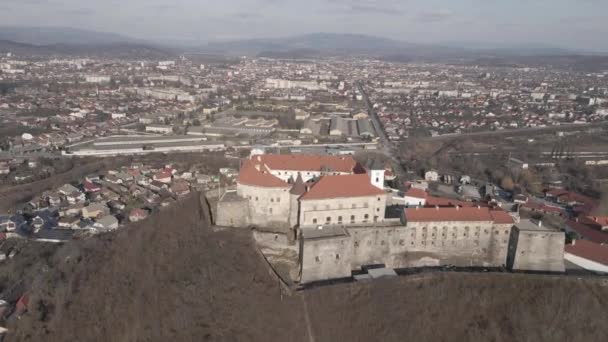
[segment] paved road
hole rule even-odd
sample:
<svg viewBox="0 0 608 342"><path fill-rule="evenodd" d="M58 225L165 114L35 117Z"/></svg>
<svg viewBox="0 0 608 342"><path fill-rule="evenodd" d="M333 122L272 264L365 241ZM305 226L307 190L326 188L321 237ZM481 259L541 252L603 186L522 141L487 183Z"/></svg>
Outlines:
<svg viewBox="0 0 608 342"><path fill-rule="evenodd" d="M393 161L393 169L399 180L403 180L407 179L406 171L403 169L398 147L393 144L388 138L381 122L374 108L372 103L360 82L358 82L358 87L368 108L368 112L373 125L380 141L380 151ZM403 182L398 182L397 187L403 191Z"/></svg>

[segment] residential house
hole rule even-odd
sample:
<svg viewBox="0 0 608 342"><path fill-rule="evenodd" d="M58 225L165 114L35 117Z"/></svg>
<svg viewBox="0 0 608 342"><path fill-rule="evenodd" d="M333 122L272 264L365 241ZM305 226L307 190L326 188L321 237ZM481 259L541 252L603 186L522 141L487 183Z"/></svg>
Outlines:
<svg viewBox="0 0 608 342"><path fill-rule="evenodd" d="M171 183L172 179L172 175L170 170L165 169L161 171L160 171L155 174L154 173L153 179L154 181L162 183L167 184Z"/></svg>
<svg viewBox="0 0 608 342"><path fill-rule="evenodd" d="M79 191L76 191L66 195L66 200L67 200L69 204L73 204L83 202L86 200L86 195L83 193Z"/></svg>
<svg viewBox="0 0 608 342"><path fill-rule="evenodd" d="M118 228L119 223L117 218L111 215L107 215L99 219L93 224L93 228L99 231L104 232L115 230Z"/></svg>
<svg viewBox="0 0 608 342"><path fill-rule="evenodd" d="M50 194L47 198L48 200L48 204L52 207L57 207L61 205L61 198L58 194L52 193L54 194Z"/></svg>
<svg viewBox="0 0 608 342"><path fill-rule="evenodd" d="M95 218L110 214L109 213L109 209L105 203L99 202L97 203L92 203L88 206L83 208L82 212L82 216L85 218Z"/></svg>
<svg viewBox="0 0 608 342"><path fill-rule="evenodd" d="M126 207L126 205L120 201L116 200L112 200L107 203L107 205L111 208L115 210L124 210Z"/></svg>
<svg viewBox="0 0 608 342"><path fill-rule="evenodd" d="M24 226L26 223L25 219L20 215L15 215L11 216L5 215L4 216L0 216L0 232L12 232Z"/></svg>
<svg viewBox="0 0 608 342"><path fill-rule="evenodd" d="M182 196L186 195L190 193L190 186L188 182L186 181L181 180L175 182L171 185L170 190L172 193L178 196Z"/></svg>
<svg viewBox="0 0 608 342"><path fill-rule="evenodd" d="M129 220L132 222L137 222L143 220L148 217L149 214L147 210L139 208L132 209L129 215Z"/></svg>
<svg viewBox="0 0 608 342"><path fill-rule="evenodd" d="M438 182L440 177L439 176L438 172L433 170L430 170L425 173L425 180L428 182Z"/></svg>
<svg viewBox="0 0 608 342"><path fill-rule="evenodd" d="M101 186L100 186L97 184L89 181L85 181L83 184L84 191L87 193L92 193L101 191Z"/></svg>
<svg viewBox="0 0 608 342"><path fill-rule="evenodd" d="M79 191L78 189L70 184L66 184L61 187L58 190L59 193L64 196L67 196L71 194Z"/></svg>
<svg viewBox="0 0 608 342"><path fill-rule="evenodd" d="M60 209L59 213L61 217L68 216L77 216L81 215L82 211L85 207L84 203L77 203L69 206L65 208Z"/></svg>
<svg viewBox="0 0 608 342"><path fill-rule="evenodd" d="M59 219L58 223L58 227L61 228L67 229L71 229L77 226L80 221L80 219L76 217L72 216L64 216Z"/></svg>
<svg viewBox="0 0 608 342"><path fill-rule="evenodd" d="M603 245L592 241L580 240L573 240L571 244L565 246L564 259L576 265L589 271L601 274L608 274L608 245Z"/></svg>

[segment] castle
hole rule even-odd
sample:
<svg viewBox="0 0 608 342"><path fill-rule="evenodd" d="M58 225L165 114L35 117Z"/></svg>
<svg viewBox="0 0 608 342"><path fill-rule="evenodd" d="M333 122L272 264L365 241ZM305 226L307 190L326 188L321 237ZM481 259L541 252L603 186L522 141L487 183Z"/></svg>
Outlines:
<svg viewBox="0 0 608 342"><path fill-rule="evenodd" d="M299 243L300 283L307 283L351 276L352 271L367 265L382 264L392 268L452 265L457 266L508 267L522 270L563 272L563 233L549 230L525 221L520 222L502 209L461 202L455 206L441 207L399 207L393 205L396 194L384 187L385 168L382 164L372 163L363 167L350 156L292 155L262 155L253 156L242 163L238 178L236 191L225 193L218 203L216 225L230 227L261 227L286 233Z"/></svg>

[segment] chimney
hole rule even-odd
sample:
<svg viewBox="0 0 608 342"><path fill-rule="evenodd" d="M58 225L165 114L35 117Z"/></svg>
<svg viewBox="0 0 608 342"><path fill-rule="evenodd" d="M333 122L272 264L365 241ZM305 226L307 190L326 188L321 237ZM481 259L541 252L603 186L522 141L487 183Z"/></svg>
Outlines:
<svg viewBox="0 0 608 342"><path fill-rule="evenodd" d="M576 242L576 239L572 239L571 244L573 246L575 246Z"/></svg>

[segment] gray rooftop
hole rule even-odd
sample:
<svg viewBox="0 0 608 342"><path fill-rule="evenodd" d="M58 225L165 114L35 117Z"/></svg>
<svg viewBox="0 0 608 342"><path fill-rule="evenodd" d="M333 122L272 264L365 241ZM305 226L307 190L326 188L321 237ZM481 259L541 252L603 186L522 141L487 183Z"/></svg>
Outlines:
<svg viewBox="0 0 608 342"><path fill-rule="evenodd" d="M540 224L526 219L527 220L522 220L518 223L515 226L521 231L537 231L552 232L556 232L556 231L550 228L543 225L542 226L542 221Z"/></svg>
<svg viewBox="0 0 608 342"><path fill-rule="evenodd" d="M337 226L320 227L322 228L305 228L301 229L303 238L306 239L317 239L335 237L347 237L348 235L347 231L343 227Z"/></svg>

